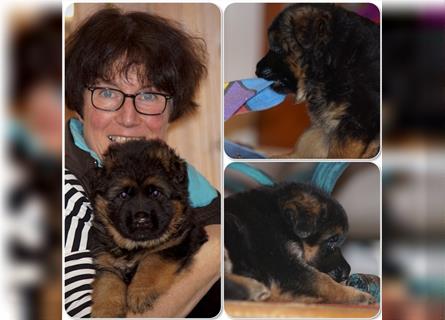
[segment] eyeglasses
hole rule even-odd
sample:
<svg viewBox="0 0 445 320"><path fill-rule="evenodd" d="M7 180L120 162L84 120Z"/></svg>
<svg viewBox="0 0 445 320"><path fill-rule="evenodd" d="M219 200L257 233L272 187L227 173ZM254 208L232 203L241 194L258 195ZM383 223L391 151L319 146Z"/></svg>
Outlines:
<svg viewBox="0 0 445 320"><path fill-rule="evenodd" d="M134 94L128 94L120 90L104 87L86 87L91 93L91 101L93 106L99 110L111 112L119 110L123 105L126 98L132 98L135 109L138 113L145 115L160 115L165 111L168 100L172 99L172 96L157 92L145 91Z"/></svg>

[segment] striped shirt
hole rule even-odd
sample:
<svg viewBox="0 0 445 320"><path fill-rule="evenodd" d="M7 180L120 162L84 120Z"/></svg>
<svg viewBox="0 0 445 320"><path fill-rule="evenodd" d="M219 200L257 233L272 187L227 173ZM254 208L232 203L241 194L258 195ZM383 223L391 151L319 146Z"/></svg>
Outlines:
<svg viewBox="0 0 445 320"><path fill-rule="evenodd" d="M91 205L82 186L78 180L69 170L65 170L64 184L65 198L65 271L64 269L65 277L65 309L68 314L73 317L91 317L91 300L92 284L95 274L95 270L93 264L93 260L88 243L88 234L91 227L93 218Z"/></svg>

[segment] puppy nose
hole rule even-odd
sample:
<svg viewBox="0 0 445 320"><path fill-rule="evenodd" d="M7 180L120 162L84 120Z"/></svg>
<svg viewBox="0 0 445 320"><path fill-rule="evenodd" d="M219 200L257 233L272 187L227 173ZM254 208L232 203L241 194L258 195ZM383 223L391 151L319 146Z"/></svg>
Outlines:
<svg viewBox="0 0 445 320"><path fill-rule="evenodd" d="M347 280L349 277L350 272L351 268L350 268L349 264L341 264L343 265L339 266L328 273L335 281L340 282Z"/></svg>
<svg viewBox="0 0 445 320"><path fill-rule="evenodd" d="M149 227L153 229L157 229L159 226L159 221L155 211L153 210L152 210L148 212L142 211L136 212L133 219L134 219L134 223L138 226L147 227Z"/></svg>
<svg viewBox="0 0 445 320"><path fill-rule="evenodd" d="M148 222L150 217L149 218L149 214L146 212L137 212L134 217L134 221L138 224L144 224Z"/></svg>
<svg viewBox="0 0 445 320"><path fill-rule="evenodd" d="M346 281L349 277L350 272L348 271L346 271L344 270L341 275L340 277L340 281L338 282Z"/></svg>
<svg viewBox="0 0 445 320"><path fill-rule="evenodd" d="M271 58L271 53L269 52L257 63L256 68L256 73L255 71L256 76L262 78L266 79L270 79L273 75L273 71L271 65L270 56Z"/></svg>
<svg viewBox="0 0 445 320"><path fill-rule="evenodd" d="M272 68L268 65L267 60L266 62L264 57L261 61L259 61L256 67L256 72L255 72L257 77L266 79L270 78L273 74Z"/></svg>
<svg viewBox="0 0 445 320"><path fill-rule="evenodd" d="M341 269L340 268L339 276L340 282L347 280L349 277L351 269L350 265L346 263L347 264L343 265Z"/></svg>
<svg viewBox="0 0 445 320"><path fill-rule="evenodd" d="M267 67L263 68L257 68L256 73L257 77L267 79L271 78L271 77L273 73L271 68Z"/></svg>

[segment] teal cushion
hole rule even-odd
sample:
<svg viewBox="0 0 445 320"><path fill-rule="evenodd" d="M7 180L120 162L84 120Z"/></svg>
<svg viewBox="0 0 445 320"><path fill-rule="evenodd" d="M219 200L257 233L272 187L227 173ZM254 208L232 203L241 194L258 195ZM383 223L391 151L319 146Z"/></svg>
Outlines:
<svg viewBox="0 0 445 320"><path fill-rule="evenodd" d="M212 187L208 181L191 165L187 163L187 167L189 183L188 187L190 200L192 207L203 207L209 205L218 195L216 189Z"/></svg>

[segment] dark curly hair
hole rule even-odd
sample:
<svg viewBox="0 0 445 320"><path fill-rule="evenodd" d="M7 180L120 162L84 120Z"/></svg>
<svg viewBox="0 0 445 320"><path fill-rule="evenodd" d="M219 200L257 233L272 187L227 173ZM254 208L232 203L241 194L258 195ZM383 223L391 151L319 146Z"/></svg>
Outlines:
<svg viewBox="0 0 445 320"><path fill-rule="evenodd" d="M207 71L205 64L207 57L206 45L203 39L193 37L182 30L180 26L176 23L158 16L142 12L123 12L115 8L99 10L89 18L67 39L66 50L65 72L66 78L65 87L66 105L83 117L83 94L86 86L95 84L98 79L109 80L113 79L118 75L127 77L130 69L136 67L139 82L144 85L151 85L173 96L173 106L169 118L170 123L186 113L196 109L195 94L202 78L206 75Z"/></svg>

